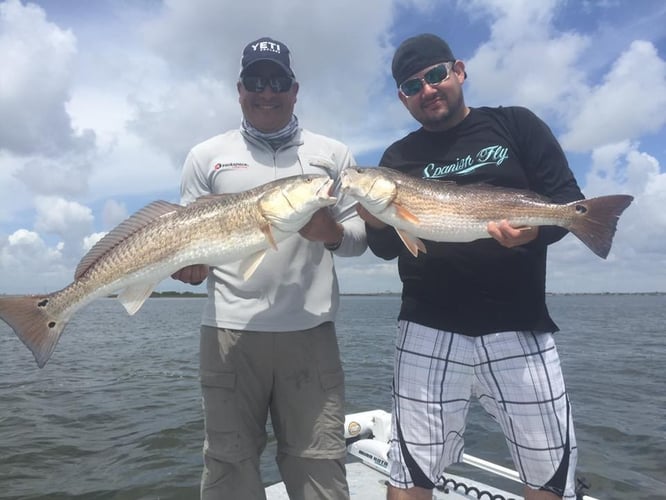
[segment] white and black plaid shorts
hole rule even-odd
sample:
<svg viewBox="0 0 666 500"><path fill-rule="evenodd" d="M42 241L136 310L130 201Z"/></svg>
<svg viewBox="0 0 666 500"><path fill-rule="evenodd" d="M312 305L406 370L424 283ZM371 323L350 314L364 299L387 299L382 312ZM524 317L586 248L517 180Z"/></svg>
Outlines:
<svg viewBox="0 0 666 500"><path fill-rule="evenodd" d="M534 489L544 489L565 497L575 498L574 481L577 452L570 407L564 384L558 354L551 333L503 332L474 337L438 330L401 320L398 331L394 371L392 436L389 454L390 464L390 484L399 488L418 486L431 489L440 481L446 467L462 460L466 418L472 395L498 421L504 433L515 466L525 484Z"/></svg>

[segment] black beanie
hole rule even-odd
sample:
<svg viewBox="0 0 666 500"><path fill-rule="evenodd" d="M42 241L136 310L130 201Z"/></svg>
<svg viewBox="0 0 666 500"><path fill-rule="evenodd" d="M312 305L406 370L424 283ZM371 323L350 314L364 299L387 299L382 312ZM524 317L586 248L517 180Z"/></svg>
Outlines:
<svg viewBox="0 0 666 500"><path fill-rule="evenodd" d="M404 82L408 77L427 67L436 63L456 60L448 44L441 38L433 34L422 34L407 39L401 43L394 55L392 63L392 74L397 86Z"/></svg>

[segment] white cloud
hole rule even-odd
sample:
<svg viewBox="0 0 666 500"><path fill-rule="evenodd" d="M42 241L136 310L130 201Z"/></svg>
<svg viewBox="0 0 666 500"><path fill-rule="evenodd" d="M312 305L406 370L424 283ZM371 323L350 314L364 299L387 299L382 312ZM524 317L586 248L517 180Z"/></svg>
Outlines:
<svg viewBox="0 0 666 500"><path fill-rule="evenodd" d="M42 233L57 235L63 244L62 251L65 258L70 258L75 262L81 256L83 248L83 238L91 233L94 218L91 209L78 203L55 197L37 197L35 205L36 211L35 229Z"/></svg>
<svg viewBox="0 0 666 500"><path fill-rule="evenodd" d="M100 233L94 233L88 236L84 237L83 242L83 248L84 252L88 252L93 246L107 234L105 231Z"/></svg>
<svg viewBox="0 0 666 500"><path fill-rule="evenodd" d="M587 177L587 195L591 196L619 192L625 192L634 196L634 201L621 219L617 238L620 243L638 254L661 253L666 258L666 216L663 209L666 204L666 173L662 172L657 159L638 149L639 145L624 141L624 142L600 148L593 153L593 165Z"/></svg>
<svg viewBox="0 0 666 500"><path fill-rule="evenodd" d="M645 41L634 41L628 49L618 58L600 85L591 88L578 106L572 110L568 130L561 139L564 148L575 151L583 151L609 143L625 139L634 139L646 133L654 132L662 128L666 122L666 63L659 55L654 45Z"/></svg>
<svg viewBox="0 0 666 500"><path fill-rule="evenodd" d="M155 102L147 102L137 98L130 101L134 108L133 118L128 122L128 129L154 148L163 151L170 159L172 164L180 166L190 148L195 144L224 130L239 126L241 118L236 92L235 81L220 81L203 77L174 84Z"/></svg>
<svg viewBox="0 0 666 500"><path fill-rule="evenodd" d="M56 282L65 283L71 279L72 270L62 262L61 246L49 247L36 232L20 229L4 240L0 239L0 288L3 292L14 291L26 293L43 293L53 291L52 284ZM40 282L44 283L47 286L40 286Z"/></svg>
<svg viewBox="0 0 666 500"><path fill-rule="evenodd" d="M189 147L211 135L239 125L240 113L235 86L243 44L265 34L285 41L293 51L295 71L301 84L296 112L303 126L348 142L356 156L378 158L385 146L418 126L398 101L389 70L395 44L420 29L448 36L453 48L465 47L470 78L465 87L468 105L525 105L541 115L563 140L587 196L626 192L637 198L622 217L609 260L601 261L571 235L550 249L549 288L558 290L631 288L664 289L665 278L656 263L664 263L664 119L664 61L657 49L663 26L664 7L647 16L622 3L600 6L591 2L584 9L573 1L472 0L468 2L423 0L312 2L304 0L259 1L179 0L143 3L83 2L76 9L38 0L43 7L14 0L0 1L0 250L0 293L46 291L68 284L77 261L106 230L155 198L178 201L179 170ZM395 262L384 262L368 253L359 259L336 259L343 291L379 291L399 289Z"/></svg>
<svg viewBox="0 0 666 500"><path fill-rule="evenodd" d="M167 148L179 144L175 156L184 159L183 149L208 136L239 124L240 115L235 84L240 67L240 56L245 44L261 36L270 36L286 42L292 53L294 70L301 85L296 113L303 124L315 131L334 136L347 141L359 136L365 136L380 123L386 128L385 115L378 119L366 111L373 102L389 104L397 110L399 105L394 95L386 96L384 76L388 75L392 50L388 42L387 29L392 21L393 8L390 2L344 0L332 3L293 1L269 3L255 1L237 2L221 2L213 0L195 0L190 2L168 2L161 16L145 25L144 30L151 47L167 61L175 82L148 111L145 106L140 106L132 128L152 143ZM409 118L401 113L400 118L405 121Z"/></svg>
<svg viewBox="0 0 666 500"><path fill-rule="evenodd" d="M44 248L44 243L37 233L21 229L8 237L9 246L19 249L23 249L22 254L29 258L34 258L37 254L31 249L38 248Z"/></svg>
<svg viewBox="0 0 666 500"><path fill-rule="evenodd" d="M17 0L9 0L0 4L0 91L0 114L3 118L0 124L0 148L16 153L25 154L41 153L47 155L59 154L62 149L76 148L79 140L73 133L65 107L69 92L72 59L76 56L76 39L70 31L62 29L47 21L43 10L31 4L23 5Z"/></svg>
<svg viewBox="0 0 666 500"><path fill-rule="evenodd" d="M88 179L92 162L92 158L87 153L67 152L62 152L60 158L54 158L42 156L25 156L23 163L14 173L15 178L20 181L36 195L55 195L59 194L69 196L84 194L88 188Z"/></svg>
<svg viewBox="0 0 666 500"><path fill-rule="evenodd" d="M41 231L56 234L64 238L71 233L74 227L79 232L81 226L90 226L93 219L91 209L74 202L70 202L61 198L43 197L37 197L36 202L37 218L35 228ZM81 234L85 234L88 232L86 227Z"/></svg>
<svg viewBox="0 0 666 500"><path fill-rule="evenodd" d="M72 64L77 55L76 39L71 31L63 29L48 21L43 10L32 4L24 5L17 0L9 0L0 4L0 117L0 148L5 190L0 201L0 214L13 214L27 207L28 194L49 195L73 195L85 192L95 134L89 130L73 131L66 108L72 77Z"/></svg>
<svg viewBox="0 0 666 500"><path fill-rule="evenodd" d="M66 110L71 120L71 124L75 133L81 135L85 134L87 130L95 130L96 145L103 150L110 150L117 144L119 131L123 130L128 119L133 113L125 95L106 88L83 86L79 85L73 88L71 97L66 104Z"/></svg>
<svg viewBox="0 0 666 500"><path fill-rule="evenodd" d="M540 2L522 1L510 2L479 0L468 3L467 9L474 9L474 16L489 15L494 18L491 29L491 35L488 41L480 45L472 57L467 61L471 102L481 101L486 105L505 105L513 103L528 107L541 115L559 116L584 88L584 73L574 69L580 57L591 42L587 36L573 32L556 32L552 24L552 19L555 2Z"/></svg>
<svg viewBox="0 0 666 500"><path fill-rule="evenodd" d="M663 291L666 278L666 216L663 209L666 204L666 175L655 158L638 149L638 144L624 141L595 149L593 153L593 165L585 180L585 194L589 197L618 193L634 195L634 200L620 218L611 253L605 262L597 258L571 235L555 245L550 252L548 284L551 291L570 291L572 276L585 277L577 281L577 290L590 292L645 291Z"/></svg>
<svg viewBox="0 0 666 500"><path fill-rule="evenodd" d="M102 216L103 226L110 229L119 224L129 216L128 211L124 203L119 202L115 200L108 200L104 205L102 212Z"/></svg>

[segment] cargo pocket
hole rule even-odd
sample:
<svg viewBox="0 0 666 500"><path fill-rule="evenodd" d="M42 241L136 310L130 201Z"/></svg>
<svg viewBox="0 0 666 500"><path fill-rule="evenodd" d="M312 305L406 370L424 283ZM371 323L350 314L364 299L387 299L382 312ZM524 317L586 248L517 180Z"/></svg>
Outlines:
<svg viewBox="0 0 666 500"><path fill-rule="evenodd" d="M236 461L247 453L242 453L241 431L236 398L236 372L222 372L202 371L200 377L203 401L203 407L205 422L206 445L205 450L206 454L225 461Z"/></svg>

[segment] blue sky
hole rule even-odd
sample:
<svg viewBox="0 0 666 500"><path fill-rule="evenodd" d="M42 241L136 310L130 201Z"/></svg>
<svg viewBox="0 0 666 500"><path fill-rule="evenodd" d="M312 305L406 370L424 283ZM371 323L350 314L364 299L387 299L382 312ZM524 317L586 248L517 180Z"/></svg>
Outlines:
<svg viewBox="0 0 666 500"><path fill-rule="evenodd" d="M585 195L632 193L636 200L621 218L612 252L606 261L599 259L570 235L549 250L548 290L554 292L666 291L666 4L660 0L615 1L497 0L390 0L315 2L308 0L246 1L194 0L144 1L0 0L0 238L0 293L42 293L61 288L71 281L77 262L97 239L137 209L155 199L178 200L179 169L191 145L239 124L240 114L235 87L241 50L247 42L268 34L289 44L301 86L296 112L305 128L337 138L349 144L359 164L376 165L385 147L417 126L398 100L389 70L394 49L404 38L422 32L434 32L448 40L458 58L467 63L466 100L469 106L518 105L530 107L550 125L562 144ZM369 253L359 258L337 260L342 292L398 291L400 287L394 263L381 262ZM169 279L159 289L183 289Z"/></svg>

